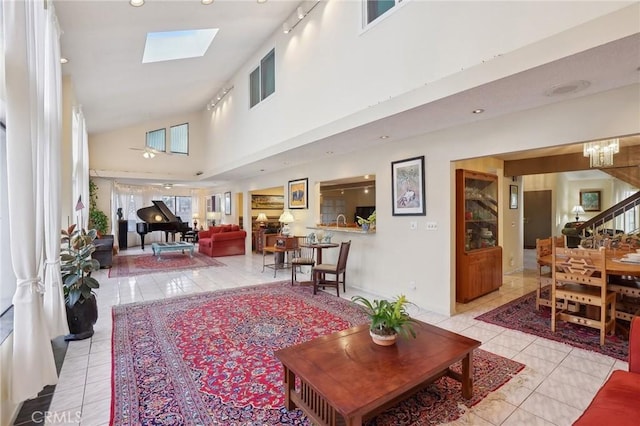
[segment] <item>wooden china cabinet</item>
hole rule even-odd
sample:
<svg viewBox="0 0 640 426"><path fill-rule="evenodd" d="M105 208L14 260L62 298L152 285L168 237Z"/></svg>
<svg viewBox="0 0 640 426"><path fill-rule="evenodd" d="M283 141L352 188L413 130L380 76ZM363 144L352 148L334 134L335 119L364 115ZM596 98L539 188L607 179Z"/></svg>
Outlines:
<svg viewBox="0 0 640 426"><path fill-rule="evenodd" d="M498 245L498 220L499 216L498 199L498 179L496 175L473 171L456 169L456 302L465 303L498 289L502 284L502 248Z"/></svg>

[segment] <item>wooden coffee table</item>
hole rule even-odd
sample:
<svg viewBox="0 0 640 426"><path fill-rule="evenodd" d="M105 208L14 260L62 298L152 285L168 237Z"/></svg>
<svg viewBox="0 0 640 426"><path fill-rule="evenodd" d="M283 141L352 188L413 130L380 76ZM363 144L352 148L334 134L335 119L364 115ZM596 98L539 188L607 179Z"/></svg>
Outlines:
<svg viewBox="0 0 640 426"><path fill-rule="evenodd" d="M472 351L480 346L480 342L419 321L414 327L417 334L417 339L399 338L395 345L387 347L378 346L371 341L368 324L355 327L275 352L275 356L280 360L284 368L286 407L289 411L298 407L316 424L332 426L338 424L361 425L364 419L370 418L408 397L430 383L445 375L452 377L462 383L462 394L467 399L472 396ZM452 371L449 367L462 359L462 374ZM299 390L295 389L296 377L300 382Z"/></svg>

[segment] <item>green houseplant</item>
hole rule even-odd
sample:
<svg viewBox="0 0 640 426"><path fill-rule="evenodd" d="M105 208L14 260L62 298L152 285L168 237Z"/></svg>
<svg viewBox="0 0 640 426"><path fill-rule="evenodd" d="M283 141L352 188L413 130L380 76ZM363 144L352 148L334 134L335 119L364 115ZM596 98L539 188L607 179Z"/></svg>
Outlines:
<svg viewBox="0 0 640 426"><path fill-rule="evenodd" d="M83 229L76 229L75 223L66 230L62 230L61 240L62 244L60 257L62 278L67 314L67 320L71 334L64 340L81 340L92 336L94 332L93 328L98 316L96 299L93 290L99 288L99 282L90 274L100 268L99 262L91 257L95 249L93 242L98 232L94 229L87 231Z"/></svg>
<svg viewBox="0 0 640 426"><path fill-rule="evenodd" d="M362 226L363 230L368 230L370 226L371 227L375 227L376 217L376 211L372 212L367 219L364 218L360 216L356 216L357 220L357 223L361 226Z"/></svg>
<svg viewBox="0 0 640 426"><path fill-rule="evenodd" d="M96 184L91 179L89 182L89 199L89 227L92 229L96 229L100 235L106 235L108 231L108 218L106 214L101 210L97 208L97 192L98 188Z"/></svg>
<svg viewBox="0 0 640 426"><path fill-rule="evenodd" d="M407 312L406 308L410 303L403 294L391 301L385 300L376 300L371 301L362 296L354 296L351 300L360 305L371 321L370 328L370 333L374 342L380 345L386 346L394 344L398 334L407 338L410 336L415 338L416 334L412 326L415 321Z"/></svg>

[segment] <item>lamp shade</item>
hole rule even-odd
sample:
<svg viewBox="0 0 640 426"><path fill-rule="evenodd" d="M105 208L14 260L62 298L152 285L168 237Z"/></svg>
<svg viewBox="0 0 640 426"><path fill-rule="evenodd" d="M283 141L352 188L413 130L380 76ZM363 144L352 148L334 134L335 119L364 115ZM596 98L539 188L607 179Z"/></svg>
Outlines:
<svg viewBox="0 0 640 426"><path fill-rule="evenodd" d="M262 213L259 213L256 219L257 222L267 222L268 220L268 219L265 213L261 212Z"/></svg>
<svg viewBox="0 0 640 426"><path fill-rule="evenodd" d="M577 205L572 208L571 213L578 215L580 214L584 214L585 212L584 208L580 205Z"/></svg>
<svg viewBox="0 0 640 426"><path fill-rule="evenodd" d="M579 220L579 216L580 214L584 214L585 212L584 208L580 205L577 205L572 208L571 213L575 214L575 221L578 222Z"/></svg>
<svg viewBox="0 0 640 426"><path fill-rule="evenodd" d="M215 220L215 212L207 212L206 214L206 218L209 220Z"/></svg>
<svg viewBox="0 0 640 426"><path fill-rule="evenodd" d="M192 216L192 218L197 220L198 218L199 220L199 215L198 213L194 213Z"/></svg>
<svg viewBox="0 0 640 426"><path fill-rule="evenodd" d="M280 216L279 218L279 222L286 224L292 223L295 220L292 214L288 211L284 211Z"/></svg>

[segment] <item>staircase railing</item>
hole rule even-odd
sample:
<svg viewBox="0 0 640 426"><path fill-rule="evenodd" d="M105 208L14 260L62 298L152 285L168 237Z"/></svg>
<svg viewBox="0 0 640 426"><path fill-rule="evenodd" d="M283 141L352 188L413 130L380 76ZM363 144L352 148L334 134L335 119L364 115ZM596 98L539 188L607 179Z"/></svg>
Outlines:
<svg viewBox="0 0 640 426"><path fill-rule="evenodd" d="M615 220L616 218L632 210L636 210L640 204L640 191L639 191L632 195L594 217L577 226L576 229L580 235L594 235L609 227L611 228L613 233L616 233ZM604 226L611 222L615 222L608 226ZM637 212L636 212L634 217L638 217ZM624 227L626 230L626 223Z"/></svg>

